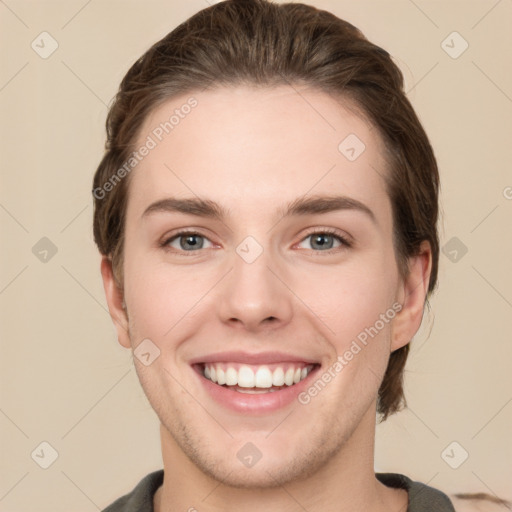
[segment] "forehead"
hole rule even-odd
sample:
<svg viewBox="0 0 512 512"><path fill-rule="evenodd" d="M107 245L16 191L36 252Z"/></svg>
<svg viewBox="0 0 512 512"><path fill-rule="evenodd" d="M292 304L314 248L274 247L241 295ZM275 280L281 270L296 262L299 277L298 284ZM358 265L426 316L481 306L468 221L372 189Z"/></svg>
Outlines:
<svg viewBox="0 0 512 512"><path fill-rule="evenodd" d="M376 128L365 119L350 101L337 99L317 90L288 86L265 88L239 86L191 93L170 99L151 112L141 128L135 148L151 147L132 172L129 196L130 207L139 211L149 203L170 195L180 197L202 196L227 204L235 209L280 206L276 200L291 201L304 194L341 193L373 204L378 209L386 206L387 197L383 177L387 171L383 144Z"/></svg>

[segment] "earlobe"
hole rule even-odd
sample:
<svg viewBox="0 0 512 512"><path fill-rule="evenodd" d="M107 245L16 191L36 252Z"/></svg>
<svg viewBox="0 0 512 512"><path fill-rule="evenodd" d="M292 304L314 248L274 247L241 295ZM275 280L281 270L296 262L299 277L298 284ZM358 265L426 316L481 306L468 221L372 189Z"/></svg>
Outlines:
<svg viewBox="0 0 512 512"><path fill-rule="evenodd" d="M131 348L128 332L128 321L124 299L124 295L117 285L114 277L111 260L107 256L103 256L101 262L101 272L107 303L111 317L116 329L119 343L126 348Z"/></svg>
<svg viewBox="0 0 512 512"><path fill-rule="evenodd" d="M395 351L410 342L418 330L421 324L430 277L432 265L432 253L430 245L428 241L423 241L420 247L419 255L409 258L409 275L401 282L400 292L397 300L402 304L402 308L395 318L392 329L391 351Z"/></svg>

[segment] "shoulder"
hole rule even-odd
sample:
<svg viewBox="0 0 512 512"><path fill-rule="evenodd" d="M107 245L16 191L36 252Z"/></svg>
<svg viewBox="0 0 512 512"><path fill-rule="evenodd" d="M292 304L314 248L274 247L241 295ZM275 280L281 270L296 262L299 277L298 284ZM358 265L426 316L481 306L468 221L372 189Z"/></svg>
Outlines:
<svg viewBox="0 0 512 512"><path fill-rule="evenodd" d="M409 503L407 512L456 512L449 497L441 491L420 482L414 481L404 475L395 473L376 473L376 476L381 483L390 487L401 488L407 490L409 495Z"/></svg>
<svg viewBox="0 0 512 512"><path fill-rule="evenodd" d="M153 512L153 497L156 491L163 481L164 470L159 470L146 475L131 492L119 498L101 512Z"/></svg>
<svg viewBox="0 0 512 512"><path fill-rule="evenodd" d="M451 496L453 502L456 507L457 512L502 512L506 509L512 510L512 501L507 500L484 492L479 492L475 493L456 493Z"/></svg>

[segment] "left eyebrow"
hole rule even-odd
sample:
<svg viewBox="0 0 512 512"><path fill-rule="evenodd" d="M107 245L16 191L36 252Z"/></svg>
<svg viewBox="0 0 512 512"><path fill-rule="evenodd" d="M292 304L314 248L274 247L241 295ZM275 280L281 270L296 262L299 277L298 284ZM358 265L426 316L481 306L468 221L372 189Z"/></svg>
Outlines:
<svg viewBox="0 0 512 512"><path fill-rule="evenodd" d="M285 210L279 210L283 217L297 215L307 215L327 213L342 210L353 210L361 212L368 216L373 223L377 223L376 217L373 211L366 205L360 201L347 196L315 196L308 198L298 198L287 205Z"/></svg>

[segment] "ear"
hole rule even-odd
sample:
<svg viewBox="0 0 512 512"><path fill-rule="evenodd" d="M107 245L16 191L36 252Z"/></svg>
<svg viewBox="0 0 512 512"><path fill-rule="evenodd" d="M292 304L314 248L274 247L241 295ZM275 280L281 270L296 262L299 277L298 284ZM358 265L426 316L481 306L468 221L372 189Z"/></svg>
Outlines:
<svg viewBox="0 0 512 512"><path fill-rule="evenodd" d="M116 329L119 343L126 348L131 348L128 332L128 319L124 305L124 299L123 292L120 290L115 282L111 260L107 257L103 255L101 262L101 272L107 303L111 317Z"/></svg>
<svg viewBox="0 0 512 512"><path fill-rule="evenodd" d="M420 327L422 319L426 296L428 288L432 265L432 254L430 245L428 241L423 241L420 247L419 255L409 258L409 274L405 280L400 284L397 300L402 306L402 308L393 321L392 332L391 351L394 351L406 345L410 342Z"/></svg>

